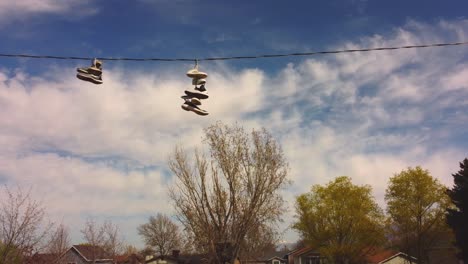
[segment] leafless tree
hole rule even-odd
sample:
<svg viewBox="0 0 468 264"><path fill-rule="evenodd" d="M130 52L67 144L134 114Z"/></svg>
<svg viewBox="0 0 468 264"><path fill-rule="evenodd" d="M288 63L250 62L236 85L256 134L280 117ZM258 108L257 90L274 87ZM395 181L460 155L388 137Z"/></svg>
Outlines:
<svg viewBox="0 0 468 264"><path fill-rule="evenodd" d="M172 251L170 250L180 249L181 244L180 243L181 238L180 238L178 226L167 216L163 214L159 213L155 216L150 216L148 223L143 224L138 227L138 232L143 238L147 247L153 247L156 251L156 253L162 256L167 255Z"/></svg>
<svg viewBox="0 0 468 264"><path fill-rule="evenodd" d="M58 225L52 234L49 241L48 245L48 249L47 251L52 254L54 254L60 256L66 252L70 247L71 244L70 241L68 228L62 223L62 224Z"/></svg>
<svg viewBox="0 0 468 264"><path fill-rule="evenodd" d="M109 220L106 220L101 226L92 218L88 218L83 229L81 231L86 242L91 248L93 257L92 261L94 261L101 257L104 257L101 250L105 251L106 258L110 258L115 259L115 257L123 252L124 248L124 244L122 239L120 233L118 226L114 224Z"/></svg>
<svg viewBox="0 0 468 264"><path fill-rule="evenodd" d="M85 225L81 232L83 235L83 237L87 244L91 246L103 246L105 241L105 233L103 228L99 226L93 218L88 218L85 223Z"/></svg>
<svg viewBox="0 0 468 264"><path fill-rule="evenodd" d="M169 167L176 177L175 182L170 191L170 195L177 211L178 218L187 230L192 234L198 248L210 254L212 263L233 263L241 252L243 244L248 234L255 231L260 226L273 229L284 213L284 202L279 191L289 183L287 178L288 166L281 148L273 138L265 129L257 130L248 133L238 125L228 126L219 122L205 129L204 143L208 146L208 154L195 149L194 155L189 158L187 151L177 147L169 160Z"/></svg>
<svg viewBox="0 0 468 264"><path fill-rule="evenodd" d="M135 246L131 245L127 245L124 247L123 254L124 255L126 255L139 254L139 252L138 250Z"/></svg>
<svg viewBox="0 0 468 264"><path fill-rule="evenodd" d="M124 244L122 239L120 233L118 226L114 224L109 220L104 222L102 228L104 232L104 242L103 247L104 249L110 256L113 259L124 251Z"/></svg>
<svg viewBox="0 0 468 264"><path fill-rule="evenodd" d="M31 190L24 191L18 186L14 191L5 186L0 191L0 263L13 263L13 259L17 260L31 255L36 251L42 249L42 243L52 227L51 223L46 221L45 214L45 209L41 202L34 200L31 196Z"/></svg>
<svg viewBox="0 0 468 264"><path fill-rule="evenodd" d="M268 226L264 225L258 225L257 228L248 233L244 239L241 244L241 249L239 253L239 257L243 260L247 260L260 259L270 255L271 252L276 252L276 246L279 242L280 236L276 231Z"/></svg>

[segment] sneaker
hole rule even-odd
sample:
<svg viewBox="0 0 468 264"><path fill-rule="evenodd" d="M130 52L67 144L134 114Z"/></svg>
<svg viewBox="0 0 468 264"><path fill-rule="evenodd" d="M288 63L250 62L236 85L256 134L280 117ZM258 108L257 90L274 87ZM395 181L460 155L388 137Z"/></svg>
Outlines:
<svg viewBox="0 0 468 264"><path fill-rule="evenodd" d="M185 90L185 94L189 96L190 97L194 97L200 99L207 99L209 97L207 91L200 91L199 88L195 88L194 90Z"/></svg>
<svg viewBox="0 0 468 264"><path fill-rule="evenodd" d="M96 67L97 68L102 70L102 62L99 60L95 58L93 61L92 65Z"/></svg>
<svg viewBox="0 0 468 264"><path fill-rule="evenodd" d="M202 85L206 84L206 80L204 79L192 79L192 85Z"/></svg>
<svg viewBox="0 0 468 264"><path fill-rule="evenodd" d="M186 96L181 96L182 100L183 99L187 102L189 102L195 105L201 105L201 101L198 98L192 97L185 95Z"/></svg>
<svg viewBox="0 0 468 264"><path fill-rule="evenodd" d="M205 92L206 94L207 91L204 85L205 84L201 85L200 87L195 87L194 89L201 92Z"/></svg>
<svg viewBox="0 0 468 264"><path fill-rule="evenodd" d="M96 67L92 66L91 67L83 68L77 68L77 72L79 73L90 74L97 76L103 75L102 74L102 70Z"/></svg>
<svg viewBox="0 0 468 264"><path fill-rule="evenodd" d="M181 105L182 109L186 110L187 111L191 111L199 115L205 116L209 114L208 113L206 110L201 109L195 105L186 101L185 103Z"/></svg>
<svg viewBox="0 0 468 264"><path fill-rule="evenodd" d="M77 78L81 80L90 82L96 84L101 84L103 83L102 78L101 76L97 76L92 74L84 73L78 73L76 76Z"/></svg>
<svg viewBox="0 0 468 264"><path fill-rule="evenodd" d="M207 73L202 72L198 71L198 69L194 68L196 69L189 70L186 75L191 78L198 79L203 79L208 77Z"/></svg>
<svg viewBox="0 0 468 264"><path fill-rule="evenodd" d="M77 68L77 72L79 73L90 74L97 76L103 75L102 74L102 62L96 59L95 58L92 62L92 64L90 67L82 68Z"/></svg>

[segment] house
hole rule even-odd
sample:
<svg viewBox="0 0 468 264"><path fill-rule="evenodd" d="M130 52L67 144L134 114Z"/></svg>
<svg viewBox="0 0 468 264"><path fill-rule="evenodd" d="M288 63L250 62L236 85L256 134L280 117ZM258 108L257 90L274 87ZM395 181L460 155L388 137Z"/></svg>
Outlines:
<svg viewBox="0 0 468 264"><path fill-rule="evenodd" d="M272 256L274 257L266 258L262 258L245 260L241 260L240 263L241 264L286 264L287 261L283 258L278 256Z"/></svg>
<svg viewBox="0 0 468 264"><path fill-rule="evenodd" d="M287 264L287 260L285 259L285 255L290 251L272 251L268 252L264 252L264 253L259 255L258 257L250 259L244 259L240 260L240 264Z"/></svg>
<svg viewBox="0 0 468 264"><path fill-rule="evenodd" d="M390 250L378 249L374 249L366 258L365 264L402 264L417 263L415 258L404 253ZM288 253L285 257L287 264L320 264L327 263L326 259L320 255L316 249L312 247L302 247L304 248L297 249Z"/></svg>
<svg viewBox="0 0 468 264"><path fill-rule="evenodd" d="M145 262L147 264L203 264L207 262L206 259L207 259L205 255L200 254L184 255L180 255L180 251L178 250L173 250L171 255L163 256L147 256Z"/></svg>
<svg viewBox="0 0 468 264"><path fill-rule="evenodd" d="M285 257L285 261L287 261L287 264L322 264L324 259L325 258L321 257L317 249L313 247L308 246L306 247L300 248L292 251L288 253Z"/></svg>
<svg viewBox="0 0 468 264"><path fill-rule="evenodd" d="M416 261L417 259L402 252L399 252L391 250L378 250L368 256L367 259L367 264L402 264L417 263Z"/></svg>
<svg viewBox="0 0 468 264"><path fill-rule="evenodd" d="M25 263L28 264L53 264L58 263L59 259L60 256L56 254L43 254L37 253L26 259Z"/></svg>
<svg viewBox="0 0 468 264"><path fill-rule="evenodd" d="M66 252L60 257L59 264L86 264L90 263L109 264L113 264L113 260L101 247L88 245L74 245Z"/></svg>
<svg viewBox="0 0 468 264"><path fill-rule="evenodd" d="M131 255L127 255L117 256L114 260L116 264L144 264L145 262L145 258L140 256L136 254L129 254Z"/></svg>

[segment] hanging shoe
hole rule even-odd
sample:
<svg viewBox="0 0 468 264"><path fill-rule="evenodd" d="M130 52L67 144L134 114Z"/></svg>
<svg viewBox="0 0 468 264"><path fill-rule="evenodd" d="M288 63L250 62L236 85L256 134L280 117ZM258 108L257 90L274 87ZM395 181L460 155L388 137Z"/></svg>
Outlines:
<svg viewBox="0 0 468 264"><path fill-rule="evenodd" d="M187 102L191 103L195 105L201 105L201 101L197 98L195 97L191 97L187 95L183 96L180 97L185 100Z"/></svg>
<svg viewBox="0 0 468 264"><path fill-rule="evenodd" d="M206 80L204 79L192 79L192 85L202 85L206 84Z"/></svg>
<svg viewBox="0 0 468 264"><path fill-rule="evenodd" d="M194 89L201 92L207 93L207 91L204 84L203 84L199 87L195 87Z"/></svg>
<svg viewBox="0 0 468 264"><path fill-rule="evenodd" d="M199 72L197 68L195 68L190 70L185 74L189 77L195 79L203 79L208 77L208 74L200 71Z"/></svg>
<svg viewBox="0 0 468 264"><path fill-rule="evenodd" d="M185 94L189 96L190 97L194 97L200 99L207 99L209 97L207 92L206 89L203 91L199 90L200 88L195 87L195 89L193 90L185 90Z"/></svg>
<svg viewBox="0 0 468 264"><path fill-rule="evenodd" d="M79 73L88 74L92 74L97 76L102 75L102 70L98 68L91 66L92 67L81 68L77 68L77 72Z"/></svg>
<svg viewBox="0 0 468 264"><path fill-rule="evenodd" d="M88 74L92 74L96 76L98 76L102 75L102 62L96 59L95 58L92 62L92 65L89 67L77 68L77 72L80 73Z"/></svg>
<svg viewBox="0 0 468 264"><path fill-rule="evenodd" d="M181 105L182 109L186 110L187 111L191 111L199 115L205 116L209 114L206 110L201 109L194 104L191 103L186 101L185 103Z"/></svg>
<svg viewBox="0 0 468 264"><path fill-rule="evenodd" d="M85 73L79 72L76 76L77 78L81 80L90 82L96 84L101 84L103 83L101 75L94 75L89 73Z"/></svg>

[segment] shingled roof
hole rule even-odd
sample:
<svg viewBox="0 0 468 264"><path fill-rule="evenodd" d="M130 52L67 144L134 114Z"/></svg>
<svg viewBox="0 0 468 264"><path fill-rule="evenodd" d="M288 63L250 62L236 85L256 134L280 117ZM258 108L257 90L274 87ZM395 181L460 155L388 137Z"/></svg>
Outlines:
<svg viewBox="0 0 468 264"><path fill-rule="evenodd" d="M71 248L75 250L88 261L91 260L112 260L111 256L100 247L99 246L85 245L75 245Z"/></svg>

